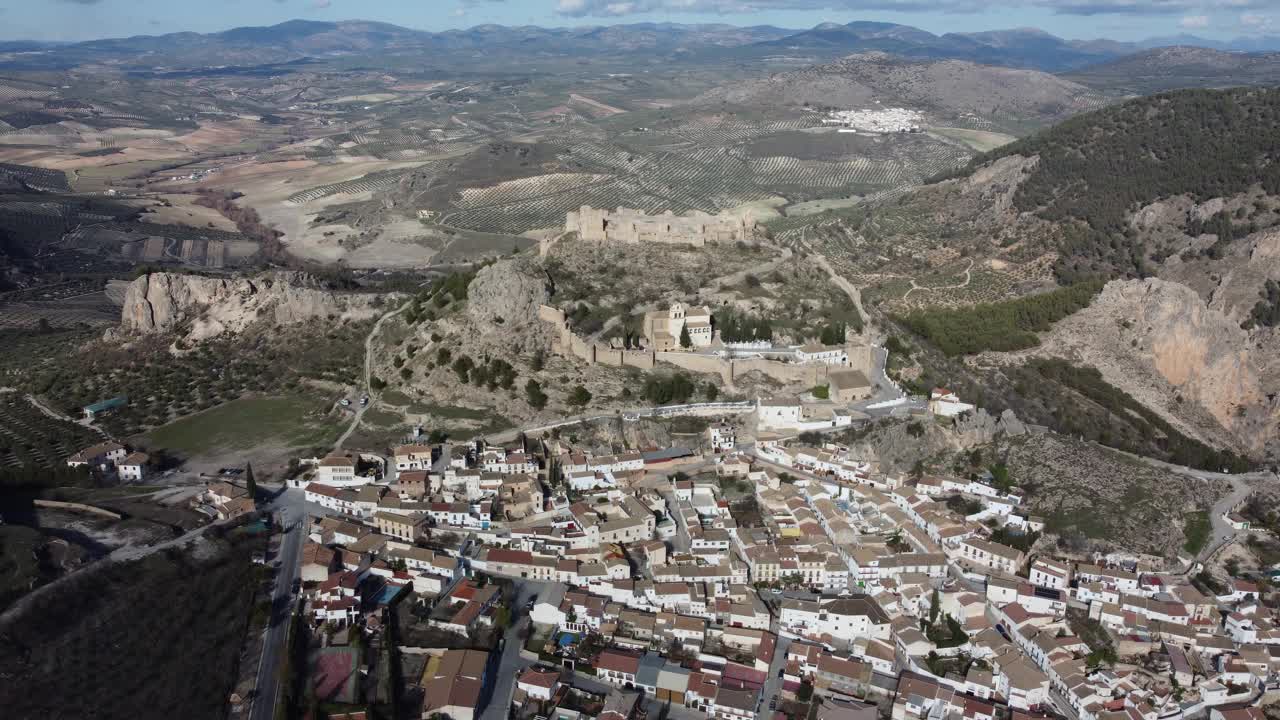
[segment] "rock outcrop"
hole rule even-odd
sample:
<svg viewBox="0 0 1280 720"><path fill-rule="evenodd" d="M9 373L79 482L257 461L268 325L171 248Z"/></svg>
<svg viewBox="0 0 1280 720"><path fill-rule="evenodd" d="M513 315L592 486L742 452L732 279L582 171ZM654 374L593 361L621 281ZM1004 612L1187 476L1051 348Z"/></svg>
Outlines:
<svg viewBox="0 0 1280 720"><path fill-rule="evenodd" d="M955 420L955 428L963 447L971 447L986 444L995 440L998 436L1017 437L1028 434L1028 430L1011 409L1007 409L998 417L993 417L984 409L980 408Z"/></svg>
<svg viewBox="0 0 1280 720"><path fill-rule="evenodd" d="M1185 284L1153 279L1110 282L1089 307L1056 324L1035 353L1063 358L1098 368L1105 380L1156 411L1185 432L1215 445L1229 445L1256 455L1268 443L1275 412L1264 377L1266 358L1259 355L1258 345L1240 325L1240 320L1207 305L1202 297Z"/></svg>
<svg viewBox="0 0 1280 720"><path fill-rule="evenodd" d="M495 344L503 349L520 352L549 348L549 337L545 324L538 321L538 308L550 300L546 275L535 266L518 259L505 259L480 270L468 288L466 315L471 324L470 330L478 341L486 345Z"/></svg>
<svg viewBox="0 0 1280 720"><path fill-rule="evenodd" d="M975 412L958 418L949 426L927 419L909 421L882 421L863 437L851 443L851 449L856 456L879 463L882 471L892 473L904 473L910 471L917 461L936 457L944 453L966 450L1004 440L1026 436L1029 431L1011 410L1006 410L996 419L980 408Z"/></svg>
<svg viewBox="0 0 1280 720"><path fill-rule="evenodd" d="M261 319L279 325L291 325L319 319L368 319L380 314L373 295L341 294L324 288L310 276L295 272L272 272L250 277L209 277L168 273L152 273L138 278L126 289L119 331L124 334L176 333L189 341L197 341L226 333L238 333Z"/></svg>

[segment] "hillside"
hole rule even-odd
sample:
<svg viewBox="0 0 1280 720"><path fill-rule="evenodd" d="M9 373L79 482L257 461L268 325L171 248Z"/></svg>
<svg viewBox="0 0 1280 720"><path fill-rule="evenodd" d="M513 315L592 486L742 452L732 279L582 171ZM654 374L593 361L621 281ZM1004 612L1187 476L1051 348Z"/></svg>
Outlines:
<svg viewBox="0 0 1280 720"><path fill-rule="evenodd" d="M1073 226L1058 266L1060 276L1102 274L1135 276L1149 273L1157 253L1183 250L1152 242L1145 234L1134 232L1129 220L1134 210L1160 199L1186 196L1197 202L1238 195L1256 186L1269 195L1280 194L1280 166L1276 163L1275 133L1280 126L1280 89L1237 89L1225 91L1184 91L1144 98L1068 120L1049 130L978 157L969 164L970 173L1006 156L1038 157L1038 164L1020 184L1012 200L1018 211L1033 212L1042 219ZM1267 211L1266 203L1235 212L1232 217L1196 215L1195 235L1216 230L1220 240L1242 235L1259 223L1234 223Z"/></svg>
<svg viewBox="0 0 1280 720"><path fill-rule="evenodd" d="M1100 91L1117 94L1146 94L1184 88L1217 88L1251 85L1269 86L1280 82L1280 53L1249 53L1231 52L1201 47L1174 46L1158 48L1125 56L1062 74L1065 78Z"/></svg>
<svg viewBox="0 0 1280 720"><path fill-rule="evenodd" d="M1229 453L1272 459L1280 449L1280 402L1265 389L1280 386L1280 339L1275 323L1280 267L1280 175L1274 161L1274 137L1280 118L1280 91L1236 88L1224 91L1190 90L1140 99L1069 119L1056 127L980 156L954 176L885 202L774 231L785 241L801 240L830 257L863 291L864 302L888 318L887 329L912 345L891 363L892 372L923 390L938 382L982 399L992 409L1012 408L1025 419L1117 447L1210 468L1239 464ZM978 303L1007 302L1092 278L1112 281L1083 308L1007 343L1038 304L1020 300L993 308Z"/></svg>
<svg viewBox="0 0 1280 720"><path fill-rule="evenodd" d="M245 66L287 63L332 55L427 56L441 65L475 57L456 53L482 52L484 57L570 56L592 54L668 53L745 45L784 37L792 31L765 26L744 27L663 23L643 23L602 27L553 28L489 25L434 33L385 23L356 20L329 22L294 20L267 27L243 27L206 35L191 32L101 40L36 48L35 52L10 58L0 63L11 68L36 67L65 67L107 61L141 69L182 69L225 64Z"/></svg>
<svg viewBox="0 0 1280 720"><path fill-rule="evenodd" d="M988 130L992 121L1009 130L1055 122L1102 104L1102 98L1085 87L1043 72L982 65L966 61L914 61L876 52L848 57L835 62L750 80L720 88L699 98L700 102L772 107L800 106L850 108L875 106L903 106L920 109L941 120Z"/></svg>

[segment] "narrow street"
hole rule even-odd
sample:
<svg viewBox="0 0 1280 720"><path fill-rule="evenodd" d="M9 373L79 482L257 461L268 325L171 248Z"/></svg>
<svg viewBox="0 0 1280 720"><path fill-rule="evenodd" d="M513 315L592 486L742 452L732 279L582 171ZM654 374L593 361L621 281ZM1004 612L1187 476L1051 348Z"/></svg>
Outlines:
<svg viewBox="0 0 1280 720"><path fill-rule="evenodd" d="M778 636L774 656L769 667L765 685L761 691L760 703L756 715L757 720L769 720L775 711L770 708L770 701L781 689L782 681L779 677L780 670L786 666L786 655L791 642L789 638ZM776 635L777 622L773 626Z"/></svg>
<svg viewBox="0 0 1280 720"><path fill-rule="evenodd" d="M271 610L262 646L249 720L274 720L279 693L281 659L287 650L287 641L293 604L292 585L300 575L301 550L306 529L306 516L302 504L302 491L286 490L266 507L270 510L279 510L284 531L276 558L278 562L271 598Z"/></svg>
<svg viewBox="0 0 1280 720"><path fill-rule="evenodd" d="M490 698L477 720L506 720L518 675L538 661L525 659L520 654L523 642L520 637L522 631L530 622L526 606L531 598L543 595L551 585L547 583L523 580L516 580L515 584L516 600L512 610L514 618L504 637L505 644L501 655L494 666L495 674Z"/></svg>

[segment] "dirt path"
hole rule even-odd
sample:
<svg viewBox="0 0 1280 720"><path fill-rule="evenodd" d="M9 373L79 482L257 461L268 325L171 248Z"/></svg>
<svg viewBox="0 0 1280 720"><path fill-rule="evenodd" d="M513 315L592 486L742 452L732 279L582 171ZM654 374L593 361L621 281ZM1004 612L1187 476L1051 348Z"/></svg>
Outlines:
<svg viewBox="0 0 1280 720"><path fill-rule="evenodd" d="M412 299L398 308L385 314L378 319L365 341L365 356L363 385L365 394L371 397L371 388L373 353L373 343L385 321L403 312L411 306ZM341 450L342 446L358 426L364 414L373 404L372 398L369 403L358 406L349 425L332 447L335 452Z"/></svg>
<svg viewBox="0 0 1280 720"><path fill-rule="evenodd" d="M809 253L814 262L828 274L833 283L843 291L850 299L854 305L862 321L864 337L872 338L870 319L862 304L860 290L845 278L838 273L825 257L805 244L804 235L804 228L802 228L801 237L799 241L799 246Z"/></svg>
<svg viewBox="0 0 1280 720"><path fill-rule="evenodd" d="M37 409L43 414L54 419L72 423L91 429L105 439L110 439L110 436L103 430L95 426L90 422L82 419L78 420L64 414L60 413L46 405L38 398L34 395L28 393L25 398Z"/></svg>
<svg viewBox="0 0 1280 720"><path fill-rule="evenodd" d="M791 259L794 253L790 247L780 246L781 253L779 257L739 271L720 277L714 278L707 283L707 287L717 287L721 285L731 286L744 281L747 275L754 275L759 278L772 272Z"/></svg>
<svg viewBox="0 0 1280 720"><path fill-rule="evenodd" d="M971 257L969 266L964 272L964 281L957 285L932 287L918 285L915 279L911 279L911 288L903 295L902 300L906 300L909 295L916 290L925 291L960 289L968 286L971 281L971 272L974 266L974 261Z"/></svg>

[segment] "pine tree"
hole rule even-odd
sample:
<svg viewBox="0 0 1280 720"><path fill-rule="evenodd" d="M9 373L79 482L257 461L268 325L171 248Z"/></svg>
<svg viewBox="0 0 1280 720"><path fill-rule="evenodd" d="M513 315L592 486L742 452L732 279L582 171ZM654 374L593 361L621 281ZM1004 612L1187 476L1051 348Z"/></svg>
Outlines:
<svg viewBox="0 0 1280 720"><path fill-rule="evenodd" d="M681 330L679 341L681 347L687 349L692 347L692 342L687 326L683 326Z"/></svg>
<svg viewBox="0 0 1280 720"><path fill-rule="evenodd" d="M250 498L256 497L257 490L256 481L251 464L252 463L246 463L245 476L245 485Z"/></svg>

